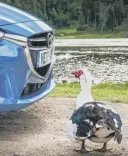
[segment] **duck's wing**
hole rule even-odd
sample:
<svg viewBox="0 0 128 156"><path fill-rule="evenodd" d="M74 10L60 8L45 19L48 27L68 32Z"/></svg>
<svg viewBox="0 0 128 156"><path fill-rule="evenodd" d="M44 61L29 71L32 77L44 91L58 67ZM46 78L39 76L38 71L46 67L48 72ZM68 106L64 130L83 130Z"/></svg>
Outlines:
<svg viewBox="0 0 128 156"><path fill-rule="evenodd" d="M75 138L83 139L87 139L86 138L90 137L90 133L95 124L95 122L93 122L92 117L92 112L94 108L94 105L90 103L86 103L73 113L73 114L70 120L71 123L73 128L74 128L74 131L73 131Z"/></svg>
<svg viewBox="0 0 128 156"><path fill-rule="evenodd" d="M116 139L119 144L121 143L123 134L122 133L122 123L120 115L114 112L110 109L108 109L107 112L108 115L106 115L107 123L112 129L113 130L115 131L115 141Z"/></svg>
<svg viewBox="0 0 128 156"><path fill-rule="evenodd" d="M122 139L122 123L120 115L118 114L117 113L113 108L106 104L102 103L100 103L98 102L97 104L101 111L98 112L100 112L100 116L113 131L115 131L115 141L116 139L118 143L121 143ZM102 110L103 108L103 112Z"/></svg>

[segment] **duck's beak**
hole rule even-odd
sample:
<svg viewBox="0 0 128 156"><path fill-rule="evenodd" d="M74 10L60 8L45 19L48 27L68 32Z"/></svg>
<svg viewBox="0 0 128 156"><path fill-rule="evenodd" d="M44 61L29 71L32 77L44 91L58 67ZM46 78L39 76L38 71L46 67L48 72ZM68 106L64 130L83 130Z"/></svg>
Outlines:
<svg viewBox="0 0 128 156"><path fill-rule="evenodd" d="M79 78L77 70L76 72L72 72L72 76L73 75L77 78Z"/></svg>
<svg viewBox="0 0 128 156"><path fill-rule="evenodd" d="M72 76L73 74L74 76L78 73L76 72L72 72Z"/></svg>

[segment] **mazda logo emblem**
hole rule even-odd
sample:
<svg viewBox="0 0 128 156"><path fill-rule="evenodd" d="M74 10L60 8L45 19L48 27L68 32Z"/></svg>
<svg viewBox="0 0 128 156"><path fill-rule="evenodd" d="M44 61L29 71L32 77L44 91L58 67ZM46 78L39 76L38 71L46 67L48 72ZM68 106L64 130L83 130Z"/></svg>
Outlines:
<svg viewBox="0 0 128 156"><path fill-rule="evenodd" d="M54 37L52 33L48 33L47 36L47 47L50 48L51 46L52 44L53 46L54 38Z"/></svg>

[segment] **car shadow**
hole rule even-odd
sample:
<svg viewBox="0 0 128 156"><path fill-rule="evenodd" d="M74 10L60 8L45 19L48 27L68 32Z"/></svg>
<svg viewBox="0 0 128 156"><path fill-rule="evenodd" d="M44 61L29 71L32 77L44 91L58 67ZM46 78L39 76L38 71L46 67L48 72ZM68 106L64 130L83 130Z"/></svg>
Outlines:
<svg viewBox="0 0 128 156"><path fill-rule="evenodd" d="M24 134L35 133L39 132L39 131L44 129L46 124L45 123L44 119L41 117L40 119L36 112L34 115L34 111L31 112L23 110L24 111L13 112L0 115L0 137L2 141L6 141L8 138L9 137L16 135L14 136L16 136Z"/></svg>

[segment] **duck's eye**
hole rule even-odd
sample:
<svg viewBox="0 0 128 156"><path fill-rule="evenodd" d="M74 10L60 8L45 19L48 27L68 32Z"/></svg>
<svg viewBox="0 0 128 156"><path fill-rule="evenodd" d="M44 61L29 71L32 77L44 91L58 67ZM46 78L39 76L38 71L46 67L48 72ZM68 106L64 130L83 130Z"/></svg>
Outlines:
<svg viewBox="0 0 128 156"><path fill-rule="evenodd" d="M99 128L96 129L99 130Z"/></svg>
<svg viewBox="0 0 128 156"><path fill-rule="evenodd" d="M109 126L107 129L110 130Z"/></svg>

